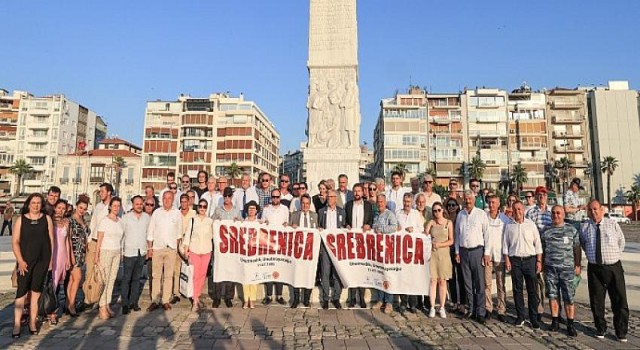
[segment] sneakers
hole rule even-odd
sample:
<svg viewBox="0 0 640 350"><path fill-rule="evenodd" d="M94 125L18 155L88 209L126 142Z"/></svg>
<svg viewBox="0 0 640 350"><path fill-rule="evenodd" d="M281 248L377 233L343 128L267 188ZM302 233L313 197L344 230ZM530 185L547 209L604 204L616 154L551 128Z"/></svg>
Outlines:
<svg viewBox="0 0 640 350"><path fill-rule="evenodd" d="M439 316L444 319L445 317L446 319L446 312L444 307L441 307L439 311Z"/></svg>
<svg viewBox="0 0 640 350"><path fill-rule="evenodd" d="M628 341L626 337L618 337L618 340L621 342L626 343Z"/></svg>
<svg viewBox="0 0 640 350"><path fill-rule="evenodd" d="M436 313L435 308L431 307L429 311L428 317L430 318L434 318Z"/></svg>
<svg viewBox="0 0 640 350"><path fill-rule="evenodd" d="M524 319L519 317L515 320L514 324L516 327L520 327L524 326L525 321L524 320Z"/></svg>
<svg viewBox="0 0 640 350"><path fill-rule="evenodd" d="M604 339L605 333L605 331L597 331L596 334L596 338L600 339Z"/></svg>

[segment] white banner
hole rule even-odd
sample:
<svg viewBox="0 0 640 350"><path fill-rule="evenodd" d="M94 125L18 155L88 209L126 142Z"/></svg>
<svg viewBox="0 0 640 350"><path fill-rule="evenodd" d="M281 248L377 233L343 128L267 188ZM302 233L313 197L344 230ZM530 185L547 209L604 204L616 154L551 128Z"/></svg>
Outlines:
<svg viewBox="0 0 640 350"><path fill-rule="evenodd" d="M371 232L363 233L359 231L334 230L320 232L328 253L345 288L360 287L379 289L391 294L429 295L430 277L429 263L431 252L431 240L430 236L402 231L391 234L378 234Z"/></svg>
<svg viewBox="0 0 640 350"><path fill-rule="evenodd" d="M317 230L277 226L243 222L223 221L215 221L214 226L214 257L213 278L215 282L228 281L246 284L254 284L268 282L280 282L299 288L313 288L315 283L315 273L317 266L321 240Z"/></svg>

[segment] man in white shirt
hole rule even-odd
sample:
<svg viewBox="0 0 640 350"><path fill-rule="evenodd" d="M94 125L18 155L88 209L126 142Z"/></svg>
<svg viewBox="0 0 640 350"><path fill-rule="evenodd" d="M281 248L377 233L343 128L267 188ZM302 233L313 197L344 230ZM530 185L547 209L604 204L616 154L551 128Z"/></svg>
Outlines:
<svg viewBox="0 0 640 350"><path fill-rule="evenodd" d="M394 214L402 205L403 197L405 193L409 193L411 192L410 188L402 187L402 183L403 173L394 170L391 174L391 188L387 192L386 196L387 200L387 206Z"/></svg>
<svg viewBox="0 0 640 350"><path fill-rule="evenodd" d="M348 189L348 178L346 174L340 174L338 178L338 190L336 191L338 196L337 199L337 206L344 208L347 202L353 200L353 192Z"/></svg>
<svg viewBox="0 0 640 350"><path fill-rule="evenodd" d="M163 194L162 201L162 207L154 211L151 218L147 235L147 253L149 258L153 258L152 264L153 276L152 291L153 301L147 310L149 312L159 308L161 303L165 311L171 309L170 301L173 281L172 283L175 262L177 255L177 249L180 243L180 238L183 231L182 218L180 211L173 206L174 200L172 191L168 191Z"/></svg>
<svg viewBox="0 0 640 350"><path fill-rule="evenodd" d="M342 283L331 261L325 244L321 242L320 255L321 278L322 296L321 305L324 310L328 309L330 299L333 306L337 309L341 309L340 297L342 290ZM318 226L323 229L328 229L328 230L344 228L346 225L346 217L344 209L337 206L337 192L329 189L327 199L327 206L319 210L318 215ZM333 285L333 294L330 296L331 284Z"/></svg>
<svg viewBox="0 0 640 350"><path fill-rule="evenodd" d="M288 208L281 204L281 192L277 189L271 190L271 204L269 205L263 210L262 219L266 224L276 226L283 226L288 224L289 218L289 212ZM265 297L263 300L263 304L267 305L271 303L274 288L275 288L276 302L281 305L285 305L286 302L282 296L283 288L284 284L277 282L269 282L264 284L265 288Z"/></svg>
<svg viewBox="0 0 640 350"><path fill-rule="evenodd" d="M497 316L499 321L506 322L506 300L504 263L502 257L502 250L504 226L512 220L504 214L500 212L500 198L492 194L485 197L489 210L487 214L488 218L488 228L484 239L485 243L484 250L484 260L486 308L486 315L485 319L489 320L493 311L492 290L492 274L495 269L497 292Z"/></svg>
<svg viewBox="0 0 640 350"><path fill-rule="evenodd" d="M207 191L202 194L202 198L208 202L208 207L207 216L212 217L216 209L223 204L223 199L222 194L216 190L216 186L217 182L215 177L211 176L207 182Z"/></svg>
<svg viewBox="0 0 640 350"><path fill-rule="evenodd" d="M150 220L150 216L143 211L143 207L144 199L140 196L135 196L131 199L133 210L123 216L122 223L124 229L123 244L123 278L121 282L121 292L122 308L123 314L128 314L130 310L137 311L141 311L138 303L140 295L140 281L147 253L147 248L146 237Z"/></svg>
<svg viewBox="0 0 640 350"><path fill-rule="evenodd" d="M434 181L432 176L427 174L423 177L422 184L423 184L421 193L423 193L425 197L426 203L427 212L431 212L431 208L436 201L442 203L442 199L440 195L434 192L433 189Z"/></svg>
<svg viewBox="0 0 640 350"><path fill-rule="evenodd" d="M412 233L420 233L424 232L424 228L422 224L422 219L420 218L420 214L416 209L412 209L413 199L412 193L408 192L403 195L403 208L396 211L396 217L400 228ZM408 311L415 314L418 301L418 295L408 295L402 294L400 297L400 311L403 312L408 309Z"/></svg>
<svg viewBox="0 0 640 350"><path fill-rule="evenodd" d="M108 207L113 195L113 186L108 183L102 183L99 188L99 192L100 202L96 204L92 213L90 224L89 226L90 230L90 235L87 244L87 253L85 261L90 262L86 264L86 276L92 276L93 274L95 265L92 263L95 259L97 244L99 223L108 215L109 211Z"/></svg>
<svg viewBox="0 0 640 350"><path fill-rule="evenodd" d="M481 324L485 324L486 304L484 270L482 266L484 247L484 240L488 227L488 221L486 213L482 210L475 207L475 195L470 189L464 192L465 207L458 214L455 227L455 256L456 262L461 264L461 267L464 278L464 285L469 305L469 309L464 316L466 318L474 318Z"/></svg>
<svg viewBox="0 0 640 350"><path fill-rule="evenodd" d="M288 209L293 197L292 193L289 191L290 181L290 177L286 174L282 174L279 178L279 187L281 195L281 204L286 206Z"/></svg>
<svg viewBox="0 0 640 350"><path fill-rule="evenodd" d="M247 217L246 216L246 212L244 211L246 204L252 200L259 202L258 196L254 186L251 186L251 176L247 173L243 173L241 180L241 187L235 190L233 199L234 207L241 211L243 218Z"/></svg>
<svg viewBox="0 0 640 350"><path fill-rule="evenodd" d="M513 205L514 221L506 225L505 229L503 245L503 252L506 271L511 271L512 282L514 299L517 313L516 326L523 326L525 313L523 290L523 282L526 282L528 298L528 304L529 318L533 329L539 329L540 325L538 320L536 288L537 290L537 280L536 275L542 271L542 247L539 232L534 222L525 218L525 205L521 202L517 202Z"/></svg>
<svg viewBox="0 0 640 350"><path fill-rule="evenodd" d="M302 210L301 205L301 197L305 194L307 194L307 190L308 190L306 182L300 182L298 185L298 197L292 199L290 204L289 209L291 213ZM316 209L312 201L310 209L312 212L316 212Z"/></svg>
<svg viewBox="0 0 640 350"><path fill-rule="evenodd" d="M166 187L160 191L159 195L160 201L162 197L164 193L164 192L169 191L172 183L175 184L175 173L173 172L168 172L166 176ZM177 186L176 189L177 191Z"/></svg>

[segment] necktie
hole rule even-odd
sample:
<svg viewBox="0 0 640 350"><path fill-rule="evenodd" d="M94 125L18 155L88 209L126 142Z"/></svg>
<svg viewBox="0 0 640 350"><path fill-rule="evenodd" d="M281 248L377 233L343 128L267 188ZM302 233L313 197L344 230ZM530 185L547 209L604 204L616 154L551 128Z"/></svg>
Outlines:
<svg viewBox="0 0 640 350"><path fill-rule="evenodd" d="M243 218L246 218L247 214L244 208L245 208L246 204L247 197L246 194L246 190L243 190L243 208L242 210Z"/></svg>
<svg viewBox="0 0 640 350"><path fill-rule="evenodd" d="M308 214L306 213L304 213L304 226L305 228L309 227L308 218Z"/></svg>
<svg viewBox="0 0 640 350"><path fill-rule="evenodd" d="M603 264L602 251L602 245L601 234L600 223L595 226L597 227L596 232L596 245L595 250L596 250L595 254L596 260L596 264Z"/></svg>

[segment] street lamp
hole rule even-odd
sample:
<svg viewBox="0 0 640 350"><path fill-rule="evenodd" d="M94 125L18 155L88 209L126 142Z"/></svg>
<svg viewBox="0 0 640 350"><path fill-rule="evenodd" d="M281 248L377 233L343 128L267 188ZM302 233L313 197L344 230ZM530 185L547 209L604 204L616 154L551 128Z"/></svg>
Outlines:
<svg viewBox="0 0 640 350"><path fill-rule="evenodd" d="M437 140L435 130L432 134L432 139L434 143L434 151L433 170L435 175L435 179L437 183Z"/></svg>

